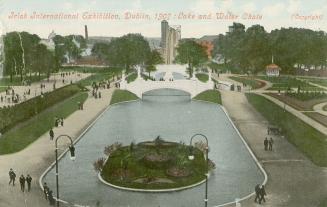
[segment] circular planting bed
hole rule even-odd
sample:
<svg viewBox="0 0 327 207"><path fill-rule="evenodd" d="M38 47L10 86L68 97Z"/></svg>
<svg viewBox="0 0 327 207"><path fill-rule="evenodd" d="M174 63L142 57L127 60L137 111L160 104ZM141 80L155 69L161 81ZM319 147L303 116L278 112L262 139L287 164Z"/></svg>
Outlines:
<svg viewBox="0 0 327 207"><path fill-rule="evenodd" d="M180 189L200 183L205 180L206 173L206 162L204 154L200 149L193 147L187 146L183 144L172 142L166 142L158 138L151 142L144 142L127 146L120 146L111 152L107 160L104 165L100 174L103 180L114 186L139 190L159 190ZM194 156L194 160L189 160L188 158L191 152Z"/></svg>

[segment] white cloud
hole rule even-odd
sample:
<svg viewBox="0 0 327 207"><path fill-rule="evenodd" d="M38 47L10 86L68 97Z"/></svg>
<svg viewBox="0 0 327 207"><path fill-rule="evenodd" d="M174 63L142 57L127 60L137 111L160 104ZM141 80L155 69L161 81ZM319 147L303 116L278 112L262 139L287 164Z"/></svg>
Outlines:
<svg viewBox="0 0 327 207"><path fill-rule="evenodd" d="M270 17L274 17L278 16L283 13L285 8L285 4L283 3L277 3L275 4L274 4L267 6L263 8L261 13L265 16Z"/></svg>
<svg viewBox="0 0 327 207"><path fill-rule="evenodd" d="M323 15L327 13L327 4L323 6L318 9L312 11L311 13L314 15ZM326 18L325 16L324 18Z"/></svg>
<svg viewBox="0 0 327 207"><path fill-rule="evenodd" d="M70 10L73 8L73 3L69 2L65 2L64 4L63 2L63 9Z"/></svg>
<svg viewBox="0 0 327 207"><path fill-rule="evenodd" d="M232 9L233 7L233 0L222 0L221 3L220 9L223 11L228 11Z"/></svg>
<svg viewBox="0 0 327 207"><path fill-rule="evenodd" d="M142 9L142 5L141 0L137 0L133 1L133 3L131 5L132 10L138 10Z"/></svg>
<svg viewBox="0 0 327 207"><path fill-rule="evenodd" d="M252 12L253 12L257 10L257 8L254 2L250 2L245 4L242 6L242 11L245 12L249 12L247 13Z"/></svg>
<svg viewBox="0 0 327 207"><path fill-rule="evenodd" d="M211 12L216 11L216 9L215 0L198 0L192 5L191 6L190 10L196 13Z"/></svg>
<svg viewBox="0 0 327 207"><path fill-rule="evenodd" d="M288 3L287 11L291 14L295 13L300 11L301 7L301 2L298 0L289 0L289 5Z"/></svg>

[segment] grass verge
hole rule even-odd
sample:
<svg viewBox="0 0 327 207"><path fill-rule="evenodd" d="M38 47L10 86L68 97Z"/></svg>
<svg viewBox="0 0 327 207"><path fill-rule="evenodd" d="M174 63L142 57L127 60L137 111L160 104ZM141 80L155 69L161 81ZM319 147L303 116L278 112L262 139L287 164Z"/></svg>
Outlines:
<svg viewBox="0 0 327 207"><path fill-rule="evenodd" d="M127 83L133 82L135 79L136 81L137 75L138 77L137 73L131 73L133 74L129 74L126 78Z"/></svg>
<svg viewBox="0 0 327 207"><path fill-rule="evenodd" d="M130 92L126 90L122 90L118 89L116 90L115 90L112 96L111 100L110 105L121 102L133 100L137 100L138 98L135 94Z"/></svg>
<svg viewBox="0 0 327 207"><path fill-rule="evenodd" d="M218 104L222 104L220 92L216 90L209 90L205 91L199 94L192 99L198 100L201 100L211 102Z"/></svg>
<svg viewBox="0 0 327 207"><path fill-rule="evenodd" d="M324 199L326 200L324 200L320 203L318 207L327 207L327 198Z"/></svg>
<svg viewBox="0 0 327 207"><path fill-rule="evenodd" d="M209 80L209 76L207 74L197 73L199 74L195 74L196 78L202 82L207 82Z"/></svg>
<svg viewBox="0 0 327 207"><path fill-rule="evenodd" d="M5 91L7 87L0 87L0 93Z"/></svg>
<svg viewBox="0 0 327 207"><path fill-rule="evenodd" d="M256 110L260 113L272 124L281 127L284 133L286 138L308 157L309 159L313 161L316 165L326 167L327 165L327 147L326 136L293 115L269 100L259 95L253 94L245 94L248 100Z"/></svg>
<svg viewBox="0 0 327 207"><path fill-rule="evenodd" d="M50 129L54 124L54 119L56 116L65 118L67 117L78 109L77 102L84 102L87 98L88 94L84 92L80 92L72 97L67 99L45 111L35 116L35 117L19 127L9 131L5 134L1 136L0 141L0 155L5 154L14 153L19 151L23 149L36 140L45 133L50 130Z"/></svg>
<svg viewBox="0 0 327 207"><path fill-rule="evenodd" d="M0 132L4 134L9 130L14 127L20 123L28 120L37 114L41 112L58 103L60 103L64 100L71 97L79 92L85 89L73 84L72 85L68 85L57 89L51 92L45 93L44 96L38 96L30 99L26 101L15 105L8 108L0 108Z"/></svg>
<svg viewBox="0 0 327 207"><path fill-rule="evenodd" d="M238 77L232 76L233 77L228 77L231 79L238 82L251 86L252 89L257 89L262 87L266 85L265 84L264 82L249 78L242 77Z"/></svg>
<svg viewBox="0 0 327 207"><path fill-rule="evenodd" d="M304 112L305 115L309 117L318 122L326 127L327 127L327 116L321 114L317 112Z"/></svg>
<svg viewBox="0 0 327 207"><path fill-rule="evenodd" d="M21 79L20 76L15 76L11 79L13 80L11 82L10 77L6 76L1 78L0 79L0 86L18 86L22 85ZM32 75L34 76L28 77L30 76L26 77L26 80L29 80L31 83L39 81L46 78L46 76L44 75L39 76L41 77L36 76Z"/></svg>

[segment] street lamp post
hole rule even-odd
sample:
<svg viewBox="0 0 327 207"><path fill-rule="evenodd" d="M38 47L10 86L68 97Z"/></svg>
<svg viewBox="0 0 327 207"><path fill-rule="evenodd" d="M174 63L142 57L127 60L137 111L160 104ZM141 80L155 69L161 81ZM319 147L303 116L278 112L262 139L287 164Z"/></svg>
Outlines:
<svg viewBox="0 0 327 207"><path fill-rule="evenodd" d="M56 206L59 207L59 183L58 166L58 147L57 142L59 138L65 137L69 139L71 144L70 144L69 148L71 156L71 160L74 161L75 159L75 149L73 145L73 142L71 137L67 135L61 135L57 137L55 141L55 148L56 164L56 191L57 197L56 202Z"/></svg>
<svg viewBox="0 0 327 207"><path fill-rule="evenodd" d="M208 173L209 167L208 168L209 164L208 153L209 150L208 145L208 143L209 145L208 140L206 136L202 134L196 134L192 136L190 142L190 146L192 150L192 144L193 138L197 136L201 136L201 137L205 138L206 142L206 149L205 147L206 153L206 174L205 191L205 197L204 201L205 203L205 207L207 207L208 199L208 179L209 173L208 175L209 171ZM194 158L194 157L193 153L191 153L188 158L190 159L188 160L193 160Z"/></svg>

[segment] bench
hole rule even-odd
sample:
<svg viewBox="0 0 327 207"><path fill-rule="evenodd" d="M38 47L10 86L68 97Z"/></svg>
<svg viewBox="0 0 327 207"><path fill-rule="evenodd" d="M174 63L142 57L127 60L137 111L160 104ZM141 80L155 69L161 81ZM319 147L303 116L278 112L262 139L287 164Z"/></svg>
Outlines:
<svg viewBox="0 0 327 207"><path fill-rule="evenodd" d="M269 135L272 134L276 135L280 135L282 131L281 128L280 128L276 126L268 126L267 130L267 134Z"/></svg>

